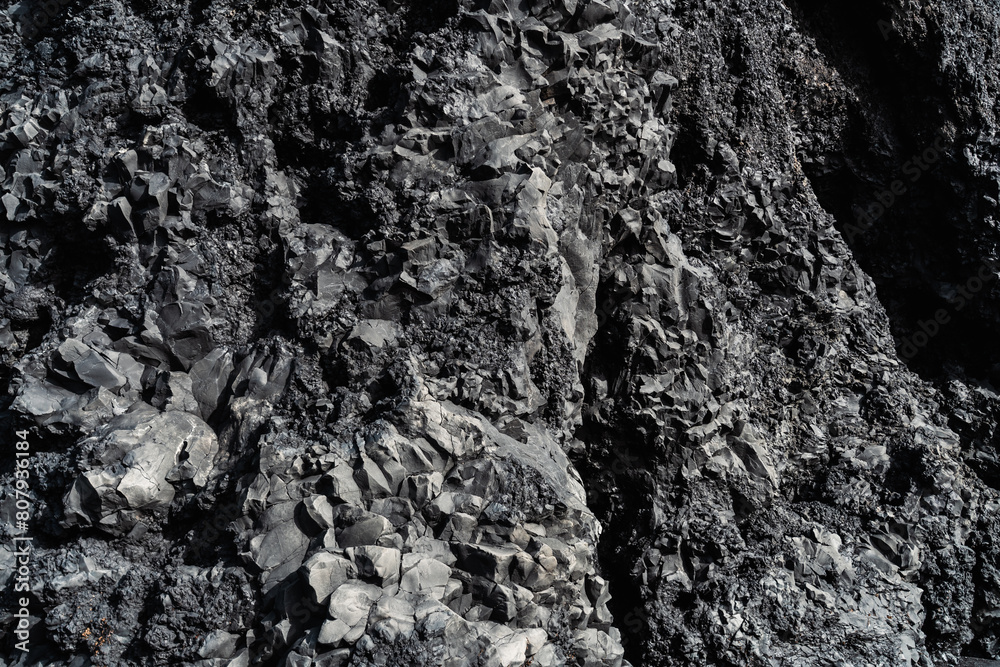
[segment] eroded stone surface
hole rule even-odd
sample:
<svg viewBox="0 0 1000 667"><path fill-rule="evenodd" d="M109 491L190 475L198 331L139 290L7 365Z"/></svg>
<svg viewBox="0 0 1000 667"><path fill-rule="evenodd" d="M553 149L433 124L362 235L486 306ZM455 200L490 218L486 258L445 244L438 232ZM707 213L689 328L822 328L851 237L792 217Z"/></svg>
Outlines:
<svg viewBox="0 0 1000 667"><path fill-rule="evenodd" d="M15 4L0 19L0 60L7 75L0 98L0 341L8 425L29 431L35 557L31 664L58 665L511 665L930 665L1000 655L995 431L996 233L996 9L987 3L846 3L602 0L267 3L159 3ZM7 514L19 496L9 470L0 489ZM14 552L0 544L0 577L9 585Z"/></svg>

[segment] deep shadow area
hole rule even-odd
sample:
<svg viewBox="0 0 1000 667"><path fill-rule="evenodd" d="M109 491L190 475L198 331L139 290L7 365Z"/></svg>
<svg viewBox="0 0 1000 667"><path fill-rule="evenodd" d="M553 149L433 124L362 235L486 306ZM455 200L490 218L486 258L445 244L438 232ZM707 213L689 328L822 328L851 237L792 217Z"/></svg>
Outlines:
<svg viewBox="0 0 1000 667"><path fill-rule="evenodd" d="M587 458L574 461L587 489L587 504L601 523L604 531L598 545L599 572L609 583L612 596L608 606L622 635L625 657L634 665L645 664L646 640L649 630L644 609L643 583L632 572L632 564L639 562L652 537L652 490L644 480L641 461L629 455L626 440L617 429L603 428L590 421L580 434L593 448Z"/></svg>
<svg viewBox="0 0 1000 667"><path fill-rule="evenodd" d="M943 388L954 378L1000 384L1000 353L995 344L1000 331L1000 307L993 259L998 235L994 222L997 184L976 172L962 151L971 144L983 149L974 112L955 107L956 93L968 81L943 78L939 71L941 36L922 41L897 39L885 2L864 3L854 1L833 5L801 0L792 4L803 31L813 36L828 62L833 64L857 98L848 118L848 130L839 137L828 138L824 154L799 156L822 207L830 213L861 267L875 282L878 299L887 311L899 358L923 378ZM891 475L901 493L930 485L918 450L898 454ZM943 620L937 604L929 604L923 627L929 646L944 649L957 635ZM930 599L945 599L955 585L946 569L923 568L920 581ZM962 640L964 654L986 656L993 629L972 625L972 641ZM964 584L978 591L974 608L988 609L982 591L993 589L989 567L982 567ZM973 438L957 428L964 449L974 448ZM986 474L982 481L995 486L995 476ZM988 460L977 471L993 472ZM996 150L984 151L995 163Z"/></svg>
<svg viewBox="0 0 1000 667"><path fill-rule="evenodd" d="M977 203L979 187L964 161L960 147L968 136L949 136L946 128L956 117L949 88L936 73L936 54L902 46L893 29L886 3L845 2L836 5L804 0L791 4L804 31L812 35L826 58L833 63L860 100L852 110L847 132L822 155L801 155L803 167L822 206L835 217L837 226L863 269L876 283L879 299L887 310L899 355L921 377L941 381L958 369L969 376L997 384L1000 379L1000 354L991 343L1000 332L992 279L982 280L981 275L992 275L983 236L983 214Z"/></svg>
<svg viewBox="0 0 1000 667"><path fill-rule="evenodd" d="M585 363L583 376L591 379L586 388L583 425L575 435L588 446L583 454L571 457L587 491L587 504L603 527L597 552L599 572L609 583L611 596L608 606L622 635L625 658L634 665L645 665L650 630L645 609L647 587L633 570L652 540L656 525L653 509L655 490L650 471L653 467L649 459L654 449L648 441L652 431L633 421L623 403L628 403L628 393L619 386L628 373L629 358L621 352L628 346L629 330L610 315L601 324ZM613 293L609 282L598 287L597 303L623 302L624 295Z"/></svg>

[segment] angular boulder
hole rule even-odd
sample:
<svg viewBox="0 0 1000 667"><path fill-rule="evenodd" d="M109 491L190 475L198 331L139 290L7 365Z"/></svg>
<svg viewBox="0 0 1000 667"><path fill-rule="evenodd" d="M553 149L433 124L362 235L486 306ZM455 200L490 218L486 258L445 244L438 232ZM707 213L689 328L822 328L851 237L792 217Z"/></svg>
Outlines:
<svg viewBox="0 0 1000 667"><path fill-rule="evenodd" d="M94 436L83 441L80 448L90 453L89 468L79 476L63 499L66 525L97 525L114 534L130 530L139 520L139 514L163 513L174 499L177 489L185 485L198 489L204 487L210 477L214 459L219 449L217 436L208 424L195 415L177 411L163 412L141 403L138 408L113 419Z"/></svg>

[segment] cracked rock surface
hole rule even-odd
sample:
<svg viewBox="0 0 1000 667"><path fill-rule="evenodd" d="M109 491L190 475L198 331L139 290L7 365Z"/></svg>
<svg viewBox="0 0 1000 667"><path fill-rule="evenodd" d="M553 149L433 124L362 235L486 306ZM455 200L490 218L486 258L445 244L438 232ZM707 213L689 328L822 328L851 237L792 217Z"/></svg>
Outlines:
<svg viewBox="0 0 1000 667"><path fill-rule="evenodd" d="M19 2L0 13L0 508L0 666L626 667L685 665L989 667L1000 657L1000 462L996 450L1000 318L998 105L1000 8L954 0L817 3L806 0L406 0ZM32 536L29 651L17 647L14 536ZM14 443L27 432L31 521L17 529L18 471Z"/></svg>

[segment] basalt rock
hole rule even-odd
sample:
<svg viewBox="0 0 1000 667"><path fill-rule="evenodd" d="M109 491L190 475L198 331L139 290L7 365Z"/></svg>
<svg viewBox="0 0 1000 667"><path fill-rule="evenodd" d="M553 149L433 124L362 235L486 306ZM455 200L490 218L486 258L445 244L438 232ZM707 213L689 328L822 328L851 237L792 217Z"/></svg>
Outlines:
<svg viewBox="0 0 1000 667"><path fill-rule="evenodd" d="M13 612L0 612L3 664L83 667L87 665L613 667L651 665L988 665L1000 658L997 415L997 224L996 7L944 0L927 3L706 0L479 0L171 3L98 0L82 4L19 2L0 15L0 415L14 464L0 469L0 503L6 521L0 560L6 610L30 594L28 644ZM13 536L33 538L30 586L14 592L19 561Z"/></svg>

